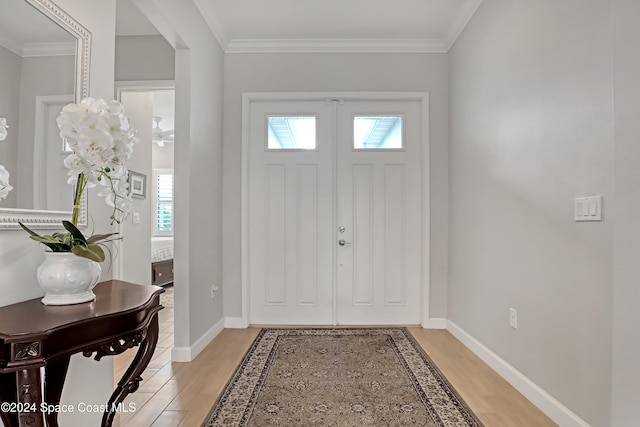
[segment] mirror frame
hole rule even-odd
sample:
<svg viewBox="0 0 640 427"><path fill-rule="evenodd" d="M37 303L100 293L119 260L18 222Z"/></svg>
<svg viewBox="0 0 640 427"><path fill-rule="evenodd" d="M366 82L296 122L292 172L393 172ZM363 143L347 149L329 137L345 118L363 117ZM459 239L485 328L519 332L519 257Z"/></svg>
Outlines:
<svg viewBox="0 0 640 427"><path fill-rule="evenodd" d="M64 11L51 0L22 0L35 8L76 38L75 93L75 100L78 102L89 95L90 56L91 42L91 32ZM59 227L62 220L70 220L71 211L54 211L6 208L0 208L0 229L15 229L20 228L18 222L21 222L33 229L49 229ZM78 226L87 226L87 199L85 191L81 201Z"/></svg>

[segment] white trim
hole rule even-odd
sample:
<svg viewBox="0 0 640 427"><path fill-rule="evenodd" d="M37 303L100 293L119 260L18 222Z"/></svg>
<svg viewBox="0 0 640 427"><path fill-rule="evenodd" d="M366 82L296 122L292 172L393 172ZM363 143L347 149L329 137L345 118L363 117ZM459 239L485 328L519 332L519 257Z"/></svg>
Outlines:
<svg viewBox="0 0 640 427"><path fill-rule="evenodd" d="M470 4L465 10L461 11L457 17L442 38L442 42L447 53L455 43L479 8L483 1L484 0L476 0L475 4Z"/></svg>
<svg viewBox="0 0 640 427"><path fill-rule="evenodd" d="M248 323L246 323L242 317L226 317L224 320L224 324L225 328L234 329L245 329L249 327Z"/></svg>
<svg viewBox="0 0 640 427"><path fill-rule="evenodd" d="M446 46L441 40L435 39L231 39L224 49L226 53L359 53L364 52L387 53L446 53Z"/></svg>
<svg viewBox="0 0 640 427"><path fill-rule="evenodd" d="M130 92L143 92L159 90L175 90L175 80L137 80L135 81L115 81L114 85L115 99L121 102L121 93L125 91Z"/></svg>
<svg viewBox="0 0 640 427"><path fill-rule="evenodd" d="M76 50L77 42L52 42L48 43L33 43L25 44L22 51L22 57L40 57L63 56L75 56Z"/></svg>
<svg viewBox="0 0 640 427"><path fill-rule="evenodd" d="M305 100L322 101L334 99L352 100L407 101L420 101L421 105L422 169L422 195L423 199L422 220L422 259L422 317L421 324L426 325L432 321L429 316L430 292L430 172L429 105L429 94L425 92L408 91L408 92L392 91L394 92L248 92L242 94L242 148L241 171L241 277L242 299L242 312L240 324L249 325L249 238L248 234L249 226L249 216L248 212L249 202L249 146L250 106L252 101L280 101L289 100L298 101Z"/></svg>
<svg viewBox="0 0 640 427"><path fill-rule="evenodd" d="M171 351L171 360L174 362L188 362L192 361L191 354L191 349L188 347L180 347L174 346Z"/></svg>
<svg viewBox="0 0 640 427"><path fill-rule="evenodd" d="M46 175L44 171L47 161L46 152L45 148L46 142L46 129L48 128L47 115L47 109L56 105L64 106L74 102L74 95L61 95L35 96L35 115L33 165L33 181L34 185L33 192L33 200L34 206L45 206L46 194L41 190L46 187ZM69 200L69 206L73 206L73 200ZM60 147L62 150L62 141L60 140Z"/></svg>
<svg viewBox="0 0 640 427"><path fill-rule="evenodd" d="M421 323L425 325L430 322L430 278L431 266L430 262L431 256L431 230L430 226L431 222L430 211L431 199L430 172L431 174L430 161L430 114L429 93L422 93L420 98L421 122L421 140L422 144L421 155L421 166L422 210L421 227L422 233L421 250L422 264L421 262L422 288L422 316Z"/></svg>
<svg viewBox="0 0 640 427"><path fill-rule="evenodd" d="M114 99L122 103L122 92L145 92L159 90L175 90L175 80L146 80L124 81L114 81ZM116 261L113 265L113 271L112 275L114 279L122 279L123 265L123 257L117 257ZM114 226L116 232L121 232L121 227L119 223ZM175 230L175 211L174 213L174 232ZM175 178L175 164L174 166L174 180ZM175 180L174 182L174 193L175 191Z"/></svg>
<svg viewBox="0 0 640 427"><path fill-rule="evenodd" d="M221 319L208 330L189 347L173 347L171 354L173 362L190 362L195 359L198 355L225 327L225 319Z"/></svg>
<svg viewBox="0 0 640 427"><path fill-rule="evenodd" d="M430 39L425 38L409 39L253 39L230 39L227 35L213 7L203 0L194 0L195 4L223 50L226 53L324 53L347 52L355 53L364 52L391 53L444 53L448 52L476 12L484 0L477 0L459 13L452 21L449 27L440 38Z"/></svg>
<svg viewBox="0 0 640 427"><path fill-rule="evenodd" d="M559 425L565 427L589 427L591 426L523 374L493 352L461 328L451 321L447 320L447 330L514 387L543 412Z"/></svg>
<svg viewBox="0 0 640 427"><path fill-rule="evenodd" d="M49 211L26 209L4 208L0 210L0 230L10 230L8 229L22 230L18 223L20 222L32 229L60 229L62 220L69 220L71 216L71 212L67 211Z"/></svg>
<svg viewBox="0 0 640 427"><path fill-rule="evenodd" d="M249 224L249 142L250 104L252 100L258 99L256 94L242 93L242 142L241 153L242 157L241 162L241 289L242 293L241 298L241 318L242 324L249 324L249 312L250 308L249 303L249 240L248 236Z"/></svg>
<svg viewBox="0 0 640 427"><path fill-rule="evenodd" d="M221 47L226 53L229 43L229 41L225 34L224 29L220 22L217 18L217 13L214 11L210 13L205 12L204 9L208 7L204 5L208 3L201 0L194 0L194 2L201 15L203 16L208 26L211 30L214 36L217 40Z"/></svg>
<svg viewBox="0 0 640 427"><path fill-rule="evenodd" d="M447 319L445 318L430 318L425 321L424 321L421 326L425 329L447 329Z"/></svg>
<svg viewBox="0 0 640 427"><path fill-rule="evenodd" d="M91 32L70 16L63 10L50 0L25 0L40 11L51 20L73 36L76 40L76 84L75 97L77 102L89 95L90 60L91 56Z"/></svg>

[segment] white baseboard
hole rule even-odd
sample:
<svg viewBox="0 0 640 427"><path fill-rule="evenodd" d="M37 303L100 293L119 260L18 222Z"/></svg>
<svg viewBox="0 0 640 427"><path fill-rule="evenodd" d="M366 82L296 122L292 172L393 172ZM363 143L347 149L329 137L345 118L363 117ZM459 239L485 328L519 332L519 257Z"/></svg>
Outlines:
<svg viewBox="0 0 640 427"><path fill-rule="evenodd" d="M173 362L191 362L191 349L188 347L180 347L174 346L171 351L171 358Z"/></svg>
<svg viewBox="0 0 640 427"><path fill-rule="evenodd" d="M449 320L446 321L447 330L521 393L543 412L559 425L565 427L589 427L591 426L536 384L458 326Z"/></svg>
<svg viewBox="0 0 640 427"><path fill-rule="evenodd" d="M247 322L241 317L226 317L224 320L224 324L225 328L236 329L243 329L248 328L248 322Z"/></svg>
<svg viewBox="0 0 640 427"><path fill-rule="evenodd" d="M225 327L225 319L221 319L208 330L189 347L178 347L174 346L172 350L172 361L177 362L191 362Z"/></svg>
<svg viewBox="0 0 640 427"><path fill-rule="evenodd" d="M422 328L427 329L446 329L447 327L447 320L444 318L430 318L428 319L421 324Z"/></svg>

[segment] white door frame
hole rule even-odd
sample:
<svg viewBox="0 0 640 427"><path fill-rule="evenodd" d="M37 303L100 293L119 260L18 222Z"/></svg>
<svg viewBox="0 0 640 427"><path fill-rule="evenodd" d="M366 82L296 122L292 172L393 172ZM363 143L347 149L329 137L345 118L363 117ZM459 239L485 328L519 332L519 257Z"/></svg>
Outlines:
<svg viewBox="0 0 640 427"><path fill-rule="evenodd" d="M293 101L312 100L316 101L335 100L382 101L419 101L421 105L421 136L422 148L421 153L422 214L421 223L422 227L421 247L423 260L421 270L421 327L428 327L429 323L430 268L430 161L429 154L430 150L429 129L429 98L427 92L252 92L243 94L242 103L242 147L241 180L241 241L242 297L242 314L240 326L245 327L249 325L249 204L249 185L250 107L252 102L269 101Z"/></svg>
<svg viewBox="0 0 640 427"><path fill-rule="evenodd" d="M114 86L115 100L121 102L123 92L149 92L159 90L175 90L175 80L147 80L135 81L116 81ZM113 278L121 280L123 276L123 257L121 256L116 258L117 261L113 263ZM114 224L114 232L121 233L121 228L120 224Z"/></svg>

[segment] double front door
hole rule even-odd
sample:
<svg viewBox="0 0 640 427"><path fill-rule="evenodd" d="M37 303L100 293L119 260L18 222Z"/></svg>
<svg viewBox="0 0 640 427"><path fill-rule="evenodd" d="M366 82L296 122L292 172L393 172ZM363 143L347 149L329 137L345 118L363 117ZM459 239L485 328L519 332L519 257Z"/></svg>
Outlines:
<svg viewBox="0 0 640 427"><path fill-rule="evenodd" d="M342 324L419 324L421 319L422 283L422 219L421 102L416 100L326 100L298 101L252 101L249 108L249 183L248 202L249 322L253 324L321 325Z"/></svg>

